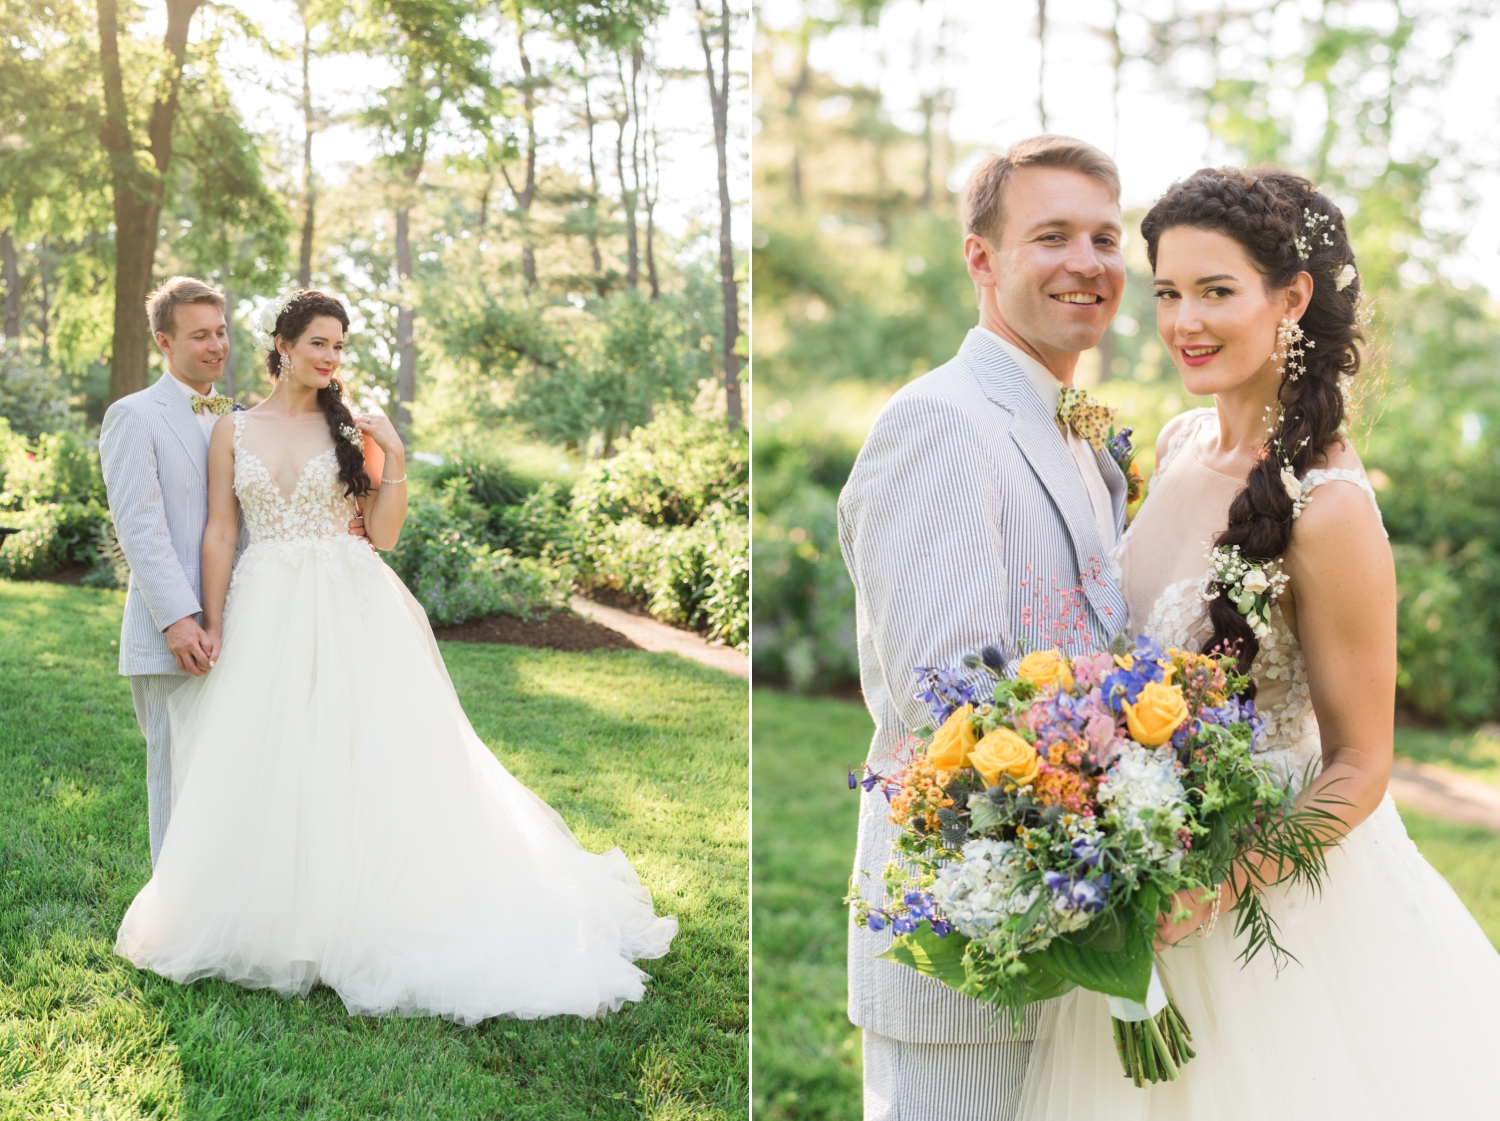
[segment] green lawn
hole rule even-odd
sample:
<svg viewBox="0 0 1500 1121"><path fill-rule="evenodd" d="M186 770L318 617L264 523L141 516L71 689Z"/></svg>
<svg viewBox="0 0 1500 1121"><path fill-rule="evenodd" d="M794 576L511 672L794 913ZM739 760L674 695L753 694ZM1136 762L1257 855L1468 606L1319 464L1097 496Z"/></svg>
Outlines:
<svg viewBox="0 0 1500 1121"><path fill-rule="evenodd" d="M796 697L759 689L753 693L754 755L754 1096L757 1121L857 1121L861 1115L859 1033L845 1018L845 909L840 905L852 863L859 796L847 790L843 767L862 760L870 740L871 724L864 707L849 702ZM1495 944L1500 945L1500 835L1403 811L1408 830L1428 860L1446 876ZM1484 756L1463 750L1475 738L1403 731L1397 742L1401 753L1453 765Z"/></svg>
<svg viewBox="0 0 1500 1121"><path fill-rule="evenodd" d="M645 1000L601 1020L493 1021L469 1030L438 1020L350 1019L333 992L320 988L305 1002L210 981L181 988L112 955L114 933L129 901L149 877L142 740L134 724L127 681L114 674L121 593L0 580L0 1118L209 1118L656 1119L728 1119L748 1116L746 690L744 682L673 657L631 652L565 654L501 646L443 645L453 679L478 732L514 774L558 809L590 850L621 845L653 892L659 911L677 914L682 930L667 958L642 964L654 978Z"/></svg>

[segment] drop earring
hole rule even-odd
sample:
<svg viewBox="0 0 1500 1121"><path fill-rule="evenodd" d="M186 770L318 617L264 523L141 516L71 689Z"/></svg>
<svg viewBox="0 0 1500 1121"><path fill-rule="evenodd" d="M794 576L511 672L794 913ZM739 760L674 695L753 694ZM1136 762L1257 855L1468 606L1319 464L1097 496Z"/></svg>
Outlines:
<svg viewBox="0 0 1500 1121"><path fill-rule="evenodd" d="M1306 372L1305 359L1305 348L1315 346L1314 341L1307 338L1299 323L1288 317L1283 319L1277 330L1277 350L1274 356L1278 364L1277 368L1285 380L1294 382Z"/></svg>
<svg viewBox="0 0 1500 1121"><path fill-rule="evenodd" d="M278 376L285 376L290 371L290 365L286 353L280 353L278 359Z"/></svg>

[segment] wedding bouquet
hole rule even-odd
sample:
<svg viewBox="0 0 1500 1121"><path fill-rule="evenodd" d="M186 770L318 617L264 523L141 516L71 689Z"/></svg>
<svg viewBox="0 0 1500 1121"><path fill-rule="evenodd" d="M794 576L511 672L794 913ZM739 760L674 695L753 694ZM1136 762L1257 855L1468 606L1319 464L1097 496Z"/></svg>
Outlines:
<svg viewBox="0 0 1500 1121"><path fill-rule="evenodd" d="M1292 777L1280 778L1254 754L1263 729L1233 658L1166 649L1141 636L1132 650L1065 657L1056 650L1029 653L1008 678L993 647L965 663L994 682L984 697L955 670L917 669L934 724L899 752L895 774L849 772L849 786L882 791L900 832L883 878L886 897L877 907L850 892L860 924L897 935L884 958L913 968L983 1002L1010 1009L1018 1026L1023 1006L1082 987L1108 997L1121 1063L1136 1084L1175 1079L1192 1054L1191 1033L1158 977L1153 944L1158 915L1173 912L1172 895L1187 888L1206 900L1246 856L1261 857L1277 878L1318 884L1335 817L1323 804L1298 804ZM1280 961L1284 954L1258 892L1240 890L1236 933L1248 935L1244 960L1268 945Z"/></svg>

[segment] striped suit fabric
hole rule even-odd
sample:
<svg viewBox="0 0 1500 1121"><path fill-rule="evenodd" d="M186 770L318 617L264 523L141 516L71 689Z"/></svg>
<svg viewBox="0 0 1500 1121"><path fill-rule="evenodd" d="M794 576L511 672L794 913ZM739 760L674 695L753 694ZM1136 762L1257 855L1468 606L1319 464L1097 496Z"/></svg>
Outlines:
<svg viewBox="0 0 1500 1121"><path fill-rule="evenodd" d="M147 743L148 816L151 858L154 866L171 816L171 747L167 700L186 677L169 652L163 631L176 621L201 612L201 548L207 517L208 442L187 398L168 373L146 389L118 400L105 414L100 435L100 457L111 515L130 573L120 639L119 674L131 677L137 719ZM242 525L240 547L246 543Z"/></svg>
<svg viewBox="0 0 1500 1121"><path fill-rule="evenodd" d="M991 644L1009 661L1026 649L1053 645L1065 593L1081 587L1078 620L1103 645L1126 625L1126 603L1107 566L1107 554L1116 542L1101 540L1087 492L1054 417L1002 344L976 328L952 361L904 386L880 412L839 499L840 544L856 592L856 625L862 690L876 727L867 762L887 774L897 747L931 717L915 696L917 666L959 667L963 657ZM970 1078L981 1080L974 1113L946 1112L943 1095L882 1105L878 1096L894 1092L888 1077L867 1067L867 1108L906 1121L929 1116L978 1121L1011 1116L1041 1008L1029 1008L1018 1038L1006 1016L907 968L873 958L889 946L891 934L863 931L850 917L848 970L850 1020L879 1038L869 1059L894 1063L893 1045L974 1045ZM867 901L881 898L880 873L890 858L896 829L887 821L885 800L870 794L862 802L854 882ZM1095 453L1113 505L1116 537L1124 521L1127 482L1110 454ZM911 1070L965 1065L941 1047L905 1056Z"/></svg>

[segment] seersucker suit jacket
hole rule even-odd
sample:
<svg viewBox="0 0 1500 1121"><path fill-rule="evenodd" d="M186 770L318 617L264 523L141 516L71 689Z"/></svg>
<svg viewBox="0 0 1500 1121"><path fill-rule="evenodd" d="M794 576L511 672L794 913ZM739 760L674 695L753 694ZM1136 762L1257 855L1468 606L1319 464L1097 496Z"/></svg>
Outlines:
<svg viewBox="0 0 1500 1121"><path fill-rule="evenodd" d="M992 644L1010 661L1027 648L1048 646L1063 592L1082 586L1085 624L1102 647L1126 626L1126 604L1107 563L1114 541L1101 541L1087 492L1056 421L1019 367L996 340L978 329L970 332L955 359L902 387L882 409L857 459L838 503L840 544L856 592L856 629L863 695L876 725L868 762L884 774L900 741L931 721L925 705L916 700L915 666L960 667L962 658ZM890 945L891 932L871 933L853 924L851 912L848 967L850 1019L857 1025L895 1039L926 1043L973 1043L1014 1039L1009 1017L897 964L873 959ZM878 793L862 795L854 882L866 900L877 902L896 830ZM1106 450L1095 453L1113 504L1116 538L1123 526L1127 491L1124 475ZM1040 1008L1030 1008L1019 1038L1033 1037Z"/></svg>
<svg viewBox="0 0 1500 1121"><path fill-rule="evenodd" d="M120 399L107 410L102 424L99 448L109 507L130 574L120 640L119 671L120 675L182 674L169 652L163 632L172 623L201 611L201 550L207 518L207 440L187 398L167 374L146 389ZM242 524L239 547L246 542Z"/></svg>

